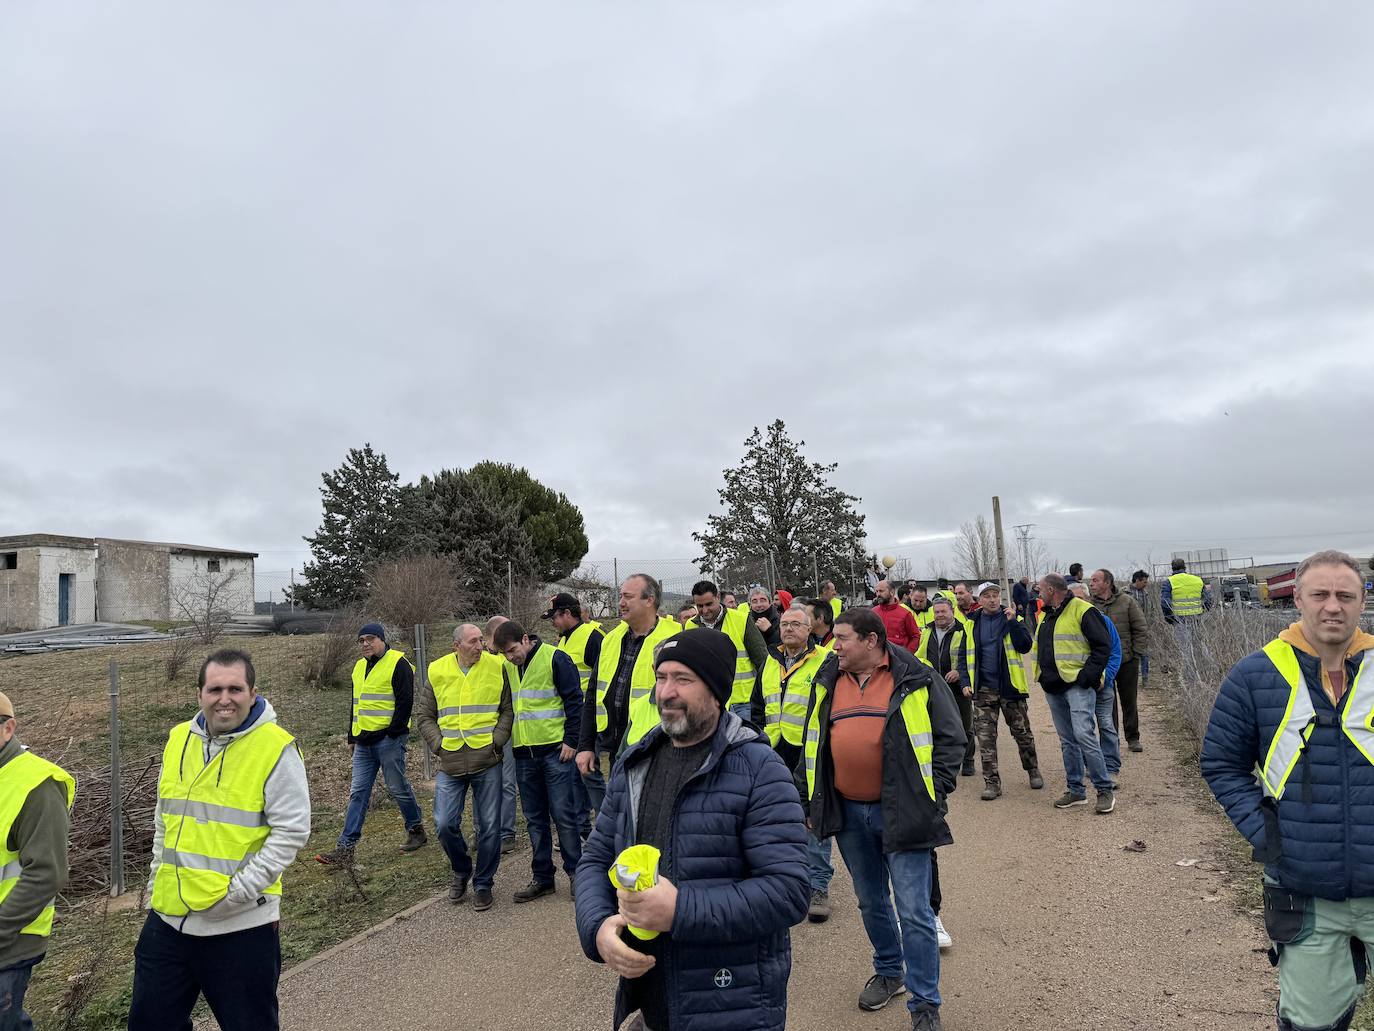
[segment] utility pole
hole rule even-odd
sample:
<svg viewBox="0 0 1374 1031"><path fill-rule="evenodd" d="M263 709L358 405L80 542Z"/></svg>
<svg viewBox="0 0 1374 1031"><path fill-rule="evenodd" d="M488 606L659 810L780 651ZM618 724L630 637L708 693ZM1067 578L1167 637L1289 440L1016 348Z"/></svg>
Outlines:
<svg viewBox="0 0 1374 1031"><path fill-rule="evenodd" d="M997 561L1002 591L1003 606L1010 604L1010 585L1007 568L1004 537L1003 532L999 496L992 496L992 502Z"/></svg>
<svg viewBox="0 0 1374 1031"><path fill-rule="evenodd" d="M1021 558L1021 567L1023 575L1034 578L1035 571L1030 566L1029 532L1035 524L1017 524L1012 527L1016 531L1019 551Z"/></svg>

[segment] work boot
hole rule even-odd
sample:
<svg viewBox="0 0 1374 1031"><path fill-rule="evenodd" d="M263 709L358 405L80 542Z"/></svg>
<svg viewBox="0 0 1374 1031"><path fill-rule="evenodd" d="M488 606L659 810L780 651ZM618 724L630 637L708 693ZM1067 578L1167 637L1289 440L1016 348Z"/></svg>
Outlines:
<svg viewBox="0 0 1374 1031"><path fill-rule="evenodd" d="M1000 797L1002 793L999 782L990 780L986 782L985 788L981 794L980 799L987 801L994 800Z"/></svg>
<svg viewBox="0 0 1374 1031"><path fill-rule="evenodd" d="M533 880L523 888L513 893L513 900L516 904L529 902L546 895L553 895L556 891L556 886L553 882L543 883Z"/></svg>
<svg viewBox="0 0 1374 1031"><path fill-rule="evenodd" d="M869 979L859 997L859 1008L869 1011L876 1011L885 1007L890 1000L906 992L904 981L902 977L891 977L875 974Z"/></svg>
<svg viewBox="0 0 1374 1031"><path fill-rule="evenodd" d="M315 856L316 861L324 865L331 872L337 872L342 869L353 866L355 859L355 846L338 846L332 851L320 853Z"/></svg>
<svg viewBox="0 0 1374 1031"><path fill-rule="evenodd" d="M942 951L946 950L952 947L952 938L944 926L940 917L936 916L935 921L938 947Z"/></svg>
<svg viewBox="0 0 1374 1031"><path fill-rule="evenodd" d="M466 898L469 881L467 877L454 872L448 894L448 898L451 903L457 904L463 902Z"/></svg>
<svg viewBox="0 0 1374 1031"><path fill-rule="evenodd" d="M1137 753L1143 752L1143 747L1140 741L1137 739L1128 742L1129 751Z"/></svg>
<svg viewBox="0 0 1374 1031"><path fill-rule="evenodd" d="M969 759L962 764L961 775L965 777L973 777L976 773L975 765L973 760Z"/></svg>
<svg viewBox="0 0 1374 1031"><path fill-rule="evenodd" d="M1053 803L1055 808L1060 809L1066 809L1086 804L1086 797L1082 795L1077 795L1067 790Z"/></svg>
<svg viewBox="0 0 1374 1031"><path fill-rule="evenodd" d="M474 892L472 906L473 910L479 912L488 910L492 907L494 902L491 890L487 889L479 889Z"/></svg>
<svg viewBox="0 0 1374 1031"><path fill-rule="evenodd" d="M823 923L831 916L831 909L827 892L814 889L811 893L808 911L808 921L812 923Z"/></svg>
<svg viewBox="0 0 1374 1031"><path fill-rule="evenodd" d="M411 853L416 851L427 844L427 838L423 825L418 824L408 829L406 838L399 848L402 853Z"/></svg>
<svg viewBox="0 0 1374 1031"><path fill-rule="evenodd" d="M507 837L502 837L500 848L500 852L503 856L514 852L516 848L516 839L514 835Z"/></svg>
<svg viewBox="0 0 1374 1031"><path fill-rule="evenodd" d="M942 1031L942 1024L938 1009L922 1009L911 1014L911 1023L912 1031Z"/></svg>
<svg viewBox="0 0 1374 1031"><path fill-rule="evenodd" d="M1038 768L1034 768L1029 771L1029 784L1031 789L1038 790L1043 788L1044 784L1044 780Z"/></svg>
<svg viewBox="0 0 1374 1031"><path fill-rule="evenodd" d="M1106 790L1098 792L1095 808L1095 814L1100 815L1104 815L1112 813L1115 807L1115 793L1111 790Z"/></svg>

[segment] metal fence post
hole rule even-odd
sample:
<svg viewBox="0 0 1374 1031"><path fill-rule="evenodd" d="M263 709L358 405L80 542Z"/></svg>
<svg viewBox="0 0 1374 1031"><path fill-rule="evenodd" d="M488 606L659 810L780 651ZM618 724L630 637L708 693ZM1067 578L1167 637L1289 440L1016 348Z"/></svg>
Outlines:
<svg viewBox="0 0 1374 1031"><path fill-rule="evenodd" d="M417 682L419 690L428 690L427 672L426 628L423 624L417 624L414 628ZM423 748L423 768L425 779L431 781L434 777L434 771L433 766L434 756L426 744Z"/></svg>
<svg viewBox="0 0 1374 1031"><path fill-rule="evenodd" d="M513 563L508 560L508 597L507 614L508 618L514 619L514 600L513 577Z"/></svg>
<svg viewBox="0 0 1374 1031"><path fill-rule="evenodd" d="M113 898L124 893L124 864L122 831L123 807L121 780L121 757L119 727L119 706L120 686L118 662L112 659L109 663L110 730L110 798L111 816L110 839L110 893Z"/></svg>

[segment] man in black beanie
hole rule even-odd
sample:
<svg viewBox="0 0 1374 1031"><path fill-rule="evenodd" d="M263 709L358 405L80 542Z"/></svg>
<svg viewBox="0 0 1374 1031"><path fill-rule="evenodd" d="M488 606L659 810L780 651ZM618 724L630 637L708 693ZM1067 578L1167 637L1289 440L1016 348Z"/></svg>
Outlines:
<svg viewBox="0 0 1374 1031"><path fill-rule="evenodd" d="M706 1021L726 1031L782 1031L786 1016L786 987L791 965L788 928L805 917L809 896L805 826L798 794L785 765L762 735L725 708L733 688L737 651L734 642L722 632L702 627L667 638L656 655L654 697L661 723L625 752L613 770L604 805L577 869L577 925L584 952L621 975L615 1013L616 1028L637 1009L644 1029L663 1031ZM632 845L652 845L660 854L655 885L643 891L614 890L606 874L623 850ZM626 925L661 933L647 942L625 934ZM739 829L735 846L722 840L723 828ZM674 975L671 985L664 973L670 956Z"/></svg>

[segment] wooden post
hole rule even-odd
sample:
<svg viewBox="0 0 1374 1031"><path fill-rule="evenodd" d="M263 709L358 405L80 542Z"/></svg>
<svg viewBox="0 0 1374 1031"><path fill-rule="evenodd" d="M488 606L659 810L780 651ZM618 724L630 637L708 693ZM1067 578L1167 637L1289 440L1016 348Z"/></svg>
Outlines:
<svg viewBox="0 0 1374 1031"><path fill-rule="evenodd" d="M999 496L993 496L992 500L996 551L1002 594L1002 606L1006 607L1012 604L1006 559L1006 555L1001 516Z"/></svg>

